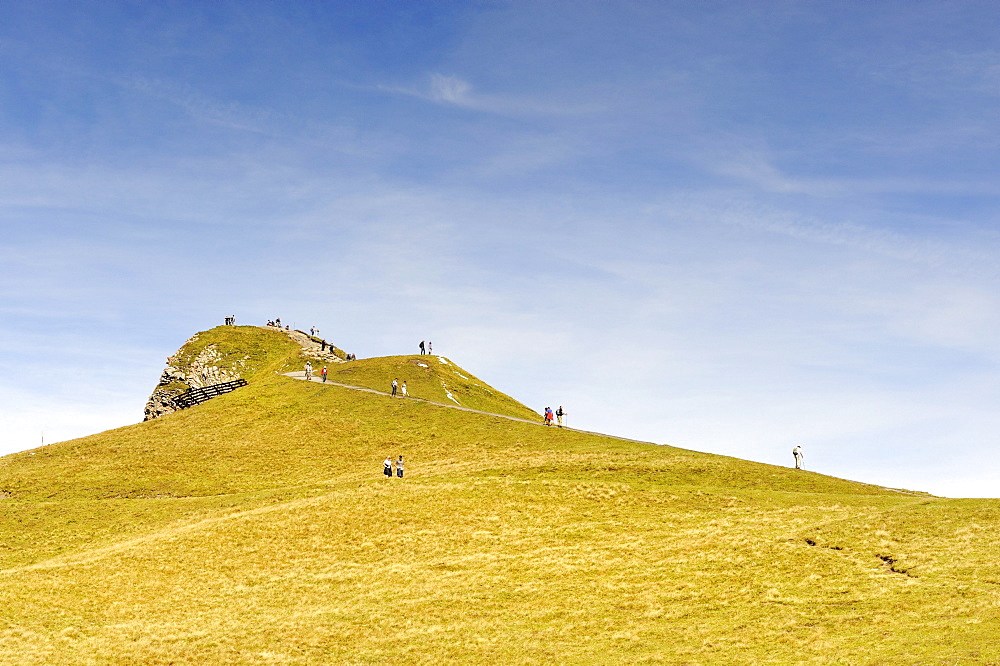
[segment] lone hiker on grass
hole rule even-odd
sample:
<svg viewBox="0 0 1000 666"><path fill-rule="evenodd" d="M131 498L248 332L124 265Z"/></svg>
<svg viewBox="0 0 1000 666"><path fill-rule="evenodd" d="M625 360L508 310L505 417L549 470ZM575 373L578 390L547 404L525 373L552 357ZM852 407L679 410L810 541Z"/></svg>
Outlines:
<svg viewBox="0 0 1000 666"><path fill-rule="evenodd" d="M795 463L795 469L803 469L802 465L803 459L803 454L801 446L796 446L792 452L794 457Z"/></svg>
<svg viewBox="0 0 1000 666"><path fill-rule="evenodd" d="M555 413L557 419L558 427L563 428L563 418L568 414L564 410L562 406L559 406Z"/></svg>
<svg viewBox="0 0 1000 666"><path fill-rule="evenodd" d="M398 385L397 379L394 378L391 385L391 395L392 397L396 397L397 393Z"/></svg>
<svg viewBox="0 0 1000 666"><path fill-rule="evenodd" d="M305 363L305 378L307 381L311 381L312 375L312 366L310 362Z"/></svg>
<svg viewBox="0 0 1000 666"><path fill-rule="evenodd" d="M388 478L392 478L392 461L390 456L387 456L383 463L384 467L383 474Z"/></svg>

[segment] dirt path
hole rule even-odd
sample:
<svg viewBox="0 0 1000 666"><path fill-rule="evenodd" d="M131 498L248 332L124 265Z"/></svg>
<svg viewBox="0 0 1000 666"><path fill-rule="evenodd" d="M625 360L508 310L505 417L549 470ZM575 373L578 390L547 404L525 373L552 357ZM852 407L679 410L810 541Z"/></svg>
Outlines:
<svg viewBox="0 0 1000 666"><path fill-rule="evenodd" d="M315 358L328 363L342 363L346 362L332 352L327 350L332 349L333 345L328 343L325 350L322 348L325 346L317 342L307 334L297 330L286 330L284 328L279 329ZM271 327L265 327L265 329L271 330Z"/></svg>
<svg viewBox="0 0 1000 666"><path fill-rule="evenodd" d="M538 420L531 420L464 407L457 405L442 403L410 396L404 397L397 395L397 399L417 401L457 410L492 416L509 420L555 429L559 429L611 438L623 441L655 445L657 443L642 440L638 440L602 433L566 427L552 426L546 426L540 415ZM325 384L329 385L391 397L390 393L369 388L335 382L328 380ZM288 377L299 380L306 380L304 371L284 373ZM314 376L310 381L317 383L324 384L314 371Z"/></svg>

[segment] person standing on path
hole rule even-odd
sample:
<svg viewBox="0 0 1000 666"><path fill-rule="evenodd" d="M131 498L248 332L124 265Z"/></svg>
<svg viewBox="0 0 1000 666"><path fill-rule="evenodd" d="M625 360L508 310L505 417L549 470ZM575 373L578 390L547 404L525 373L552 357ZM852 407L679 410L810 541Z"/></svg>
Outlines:
<svg viewBox="0 0 1000 666"><path fill-rule="evenodd" d="M422 355L426 354L425 340L422 340L419 344L420 354Z"/></svg>
<svg viewBox="0 0 1000 666"><path fill-rule="evenodd" d="M305 365L305 378L307 381L311 381L312 375L312 367L311 363L307 361Z"/></svg>
<svg viewBox="0 0 1000 666"><path fill-rule="evenodd" d="M795 469L803 469L802 465L803 461L803 454L801 446L796 446L792 451L795 462Z"/></svg>
<svg viewBox="0 0 1000 666"><path fill-rule="evenodd" d="M383 463L384 467L383 474L388 478L392 478L392 462L391 457L387 456Z"/></svg>
<svg viewBox="0 0 1000 666"><path fill-rule="evenodd" d="M544 422L546 426L551 426L553 419L553 413L550 407L546 407L544 411Z"/></svg>
<svg viewBox="0 0 1000 666"><path fill-rule="evenodd" d="M401 388L401 393L402 397L408 397L407 384L408 383L404 380L402 383Z"/></svg>
<svg viewBox="0 0 1000 666"><path fill-rule="evenodd" d="M394 378L391 385L391 396L396 398L398 385L397 379Z"/></svg>
<svg viewBox="0 0 1000 666"><path fill-rule="evenodd" d="M563 428L563 419L567 412L565 412L562 406L559 406L555 414L557 418L558 427Z"/></svg>
<svg viewBox="0 0 1000 666"><path fill-rule="evenodd" d="M396 473L398 478L403 478L404 472L404 462L403 457L401 454L396 462Z"/></svg>
<svg viewBox="0 0 1000 666"><path fill-rule="evenodd" d="M322 370L321 371L322 380L324 383L327 381L327 377L328 371L327 366L323 366Z"/></svg>
<svg viewBox="0 0 1000 666"><path fill-rule="evenodd" d="M428 354L432 354L432 342L428 341L427 346L427 352Z"/></svg>

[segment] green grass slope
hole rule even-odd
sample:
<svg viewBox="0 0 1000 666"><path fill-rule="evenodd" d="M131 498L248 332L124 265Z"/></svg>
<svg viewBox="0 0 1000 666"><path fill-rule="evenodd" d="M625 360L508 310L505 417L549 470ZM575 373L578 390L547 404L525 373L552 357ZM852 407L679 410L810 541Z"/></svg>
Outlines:
<svg viewBox="0 0 1000 666"><path fill-rule="evenodd" d="M406 381L410 396L444 404L452 404L478 410L532 420L541 421L541 415L510 397L496 390L444 357L432 355L378 357L329 366L329 381L337 382L379 390L385 392L391 391L391 380Z"/></svg>
<svg viewBox="0 0 1000 666"><path fill-rule="evenodd" d="M298 369L299 361L308 358L300 345L278 329L258 326L220 326L197 334L184 344L171 358L171 364L184 368L189 367L204 350L211 348L219 355L218 365L249 380L292 369Z"/></svg>
<svg viewBox="0 0 1000 666"><path fill-rule="evenodd" d="M1000 550L989 537L1000 501L943 499L901 493L797 470L562 430L281 376L298 351L270 353L250 386L164 418L0 459L0 590L5 608L0 633L0 662L23 664L120 664L633 663L807 663L880 664L997 663L1000 659ZM403 454L408 462L405 479L384 479L380 461ZM374 358L371 382L381 376Z"/></svg>

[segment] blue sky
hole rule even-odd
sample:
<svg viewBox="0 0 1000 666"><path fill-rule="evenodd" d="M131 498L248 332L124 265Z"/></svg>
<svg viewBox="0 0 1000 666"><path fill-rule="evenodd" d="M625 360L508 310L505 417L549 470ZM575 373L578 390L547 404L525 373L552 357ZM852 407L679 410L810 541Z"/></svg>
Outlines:
<svg viewBox="0 0 1000 666"><path fill-rule="evenodd" d="M192 334L235 314L241 324L278 318L322 333L359 357L415 352L419 340L536 409L564 404L574 426L787 466L795 444L805 450L807 467L837 476L952 496L996 496L1000 459L1000 215L1000 8L989 2L642 2L174 3L13 1L0 11L0 453L136 422L168 356Z"/></svg>

